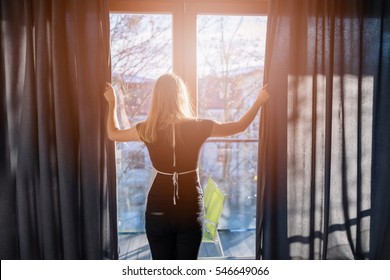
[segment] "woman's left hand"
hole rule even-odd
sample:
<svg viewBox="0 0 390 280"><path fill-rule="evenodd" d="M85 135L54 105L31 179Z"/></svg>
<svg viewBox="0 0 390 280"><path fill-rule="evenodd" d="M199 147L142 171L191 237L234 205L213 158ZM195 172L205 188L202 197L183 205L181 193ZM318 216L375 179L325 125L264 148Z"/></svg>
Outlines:
<svg viewBox="0 0 390 280"><path fill-rule="evenodd" d="M104 93L104 95L106 99L109 104L115 104L116 100L115 93L115 91L112 85L112 84L107 82L106 85Z"/></svg>
<svg viewBox="0 0 390 280"><path fill-rule="evenodd" d="M263 86L258 95L257 100L257 101L260 105L261 106L266 103L268 102L270 96L269 93L268 89L268 85L267 84Z"/></svg>

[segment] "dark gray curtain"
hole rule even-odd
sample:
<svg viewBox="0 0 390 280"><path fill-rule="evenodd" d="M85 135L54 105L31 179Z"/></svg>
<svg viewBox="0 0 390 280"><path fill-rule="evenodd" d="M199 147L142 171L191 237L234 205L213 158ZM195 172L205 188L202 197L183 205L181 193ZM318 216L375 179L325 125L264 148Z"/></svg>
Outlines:
<svg viewBox="0 0 390 280"><path fill-rule="evenodd" d="M113 162L113 144L108 142L105 135L105 103L102 93L105 82L110 80L108 1L94 0L81 1L75 0L5 0L0 2L1 40L0 73L1 88L0 105L0 259L116 259L117 255L115 174L113 165L109 166L107 162Z"/></svg>
<svg viewBox="0 0 390 280"><path fill-rule="evenodd" d="M270 0L269 6L265 79L269 85L271 100L262 112L259 149L259 172L257 222L257 259L390 259L390 253L390 108L390 3L386 0L379 1L337 0Z"/></svg>

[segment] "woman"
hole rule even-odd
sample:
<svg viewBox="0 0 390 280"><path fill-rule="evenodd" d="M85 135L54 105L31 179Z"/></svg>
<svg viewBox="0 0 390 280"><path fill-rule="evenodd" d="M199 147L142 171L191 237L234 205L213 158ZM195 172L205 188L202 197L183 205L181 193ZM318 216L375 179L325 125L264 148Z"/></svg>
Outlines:
<svg viewBox="0 0 390 280"><path fill-rule="evenodd" d="M198 176L198 160L201 147L208 137L222 137L236 134L244 131L254 119L261 106L268 101L269 95L266 86L261 89L255 102L239 121L221 123L213 120L197 119L192 111L188 91L182 80L176 74L163 74L156 82L154 87L150 110L146 120L129 129L123 130L119 129L115 111L116 104L114 90L111 84L107 84L104 94L109 106L107 125L108 138L114 141L143 141L148 149L154 170L148 195L145 217L145 228L153 259L197 259L202 237L203 219L203 195Z"/></svg>

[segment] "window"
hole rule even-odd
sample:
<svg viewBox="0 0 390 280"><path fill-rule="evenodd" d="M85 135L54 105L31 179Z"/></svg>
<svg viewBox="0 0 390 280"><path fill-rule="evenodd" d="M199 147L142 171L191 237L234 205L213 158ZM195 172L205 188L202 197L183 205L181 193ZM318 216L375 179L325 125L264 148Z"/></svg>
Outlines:
<svg viewBox="0 0 390 280"><path fill-rule="evenodd" d="M122 128L128 128L145 119L149 106L151 93L155 80L162 74L172 69L172 16L168 14L147 14L111 13L110 18L111 49L112 65L112 82L118 96L117 107L118 120ZM118 202L119 232L135 232L144 230L144 223L143 214L151 168L151 164L144 144L133 142L116 143L117 196Z"/></svg>
<svg viewBox="0 0 390 280"><path fill-rule="evenodd" d="M201 118L210 118L222 121L236 120L250 107L262 83L265 45L267 1L258 0L244 1L224 0L208 1L190 1L176 0L160 2L156 1L110 0L111 45L113 72L113 83L118 93L118 118L123 128L134 125L146 117L151 93L155 79L160 75L171 70L179 74L186 82L190 90L195 108ZM245 134L223 139L211 139L205 144L201 158L200 175L203 186L210 175L217 182L227 195L227 200L219 228L231 231L255 230L256 189L257 181L257 143L259 120L256 120ZM151 167L146 148L140 143L116 143L119 233L144 232L144 212Z"/></svg>
<svg viewBox="0 0 390 280"><path fill-rule="evenodd" d="M214 119L222 121L230 121L239 119L242 115L252 104L262 83L265 42L266 16L218 15L197 15L197 62L198 84L198 111L200 117ZM212 176L227 195L227 199L220 223L218 228L233 230L242 230L255 229L257 162L257 148L259 119L257 118L250 126L244 134L237 135L228 139L212 139L205 144L201 164L204 177Z"/></svg>

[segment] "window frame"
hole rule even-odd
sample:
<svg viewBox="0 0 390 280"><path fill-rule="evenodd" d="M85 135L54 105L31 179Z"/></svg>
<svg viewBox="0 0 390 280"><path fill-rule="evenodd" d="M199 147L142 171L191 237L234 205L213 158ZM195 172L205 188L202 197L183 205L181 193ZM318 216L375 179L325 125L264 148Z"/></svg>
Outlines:
<svg viewBox="0 0 390 280"><path fill-rule="evenodd" d="M173 71L183 78L189 89L194 111L198 113L198 88L197 65L197 56L196 52L197 46L197 15L241 15L245 16L256 15L267 15L268 9L268 0L213 0L212 2L205 0L171 0L167 1L149 0L109 0L109 11L113 13L141 13L145 14L152 13L171 14L173 23L172 30L172 63Z"/></svg>
<svg viewBox="0 0 390 280"><path fill-rule="evenodd" d="M267 16L269 0L167 0L109 0L109 13L116 13L145 14L170 14L172 17L172 70L183 78L189 89L194 107L194 112L198 113L198 76L197 69L198 65L197 60L197 15L255 16ZM225 143L257 143L259 138L232 139L234 138L208 138L207 143ZM254 230L251 228L245 228L248 230Z"/></svg>

